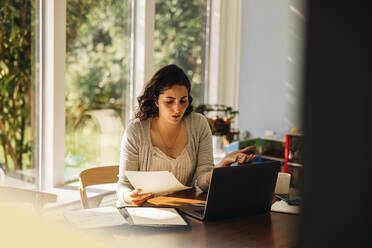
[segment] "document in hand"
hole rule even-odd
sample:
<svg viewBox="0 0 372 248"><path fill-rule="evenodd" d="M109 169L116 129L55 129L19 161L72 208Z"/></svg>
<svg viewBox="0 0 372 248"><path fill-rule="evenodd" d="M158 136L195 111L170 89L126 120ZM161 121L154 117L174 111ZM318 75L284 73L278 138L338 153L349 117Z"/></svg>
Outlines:
<svg viewBox="0 0 372 248"><path fill-rule="evenodd" d="M165 193L169 193L183 190L191 188L184 185L179 182L173 174L167 171L156 171L152 172L146 171L126 171L125 174L128 179L134 188L138 189L142 189L142 193L152 193L156 194Z"/></svg>

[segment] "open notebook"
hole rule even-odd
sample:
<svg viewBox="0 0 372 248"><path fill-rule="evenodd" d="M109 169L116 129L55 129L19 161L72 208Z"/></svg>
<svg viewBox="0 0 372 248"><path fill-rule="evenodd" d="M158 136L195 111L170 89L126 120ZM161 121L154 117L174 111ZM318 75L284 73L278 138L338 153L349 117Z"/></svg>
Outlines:
<svg viewBox="0 0 372 248"><path fill-rule="evenodd" d="M110 207L96 208L79 210L65 211L64 216L67 220L67 221L79 228L99 228L122 225L148 226L149 227L191 227L191 226L187 219L175 208L149 207L136 207L128 206L122 208Z"/></svg>

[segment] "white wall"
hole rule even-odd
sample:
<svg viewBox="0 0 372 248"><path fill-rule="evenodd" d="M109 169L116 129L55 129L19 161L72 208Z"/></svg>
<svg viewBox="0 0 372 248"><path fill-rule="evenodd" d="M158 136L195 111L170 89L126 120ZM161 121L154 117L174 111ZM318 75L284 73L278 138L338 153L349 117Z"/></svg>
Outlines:
<svg viewBox="0 0 372 248"><path fill-rule="evenodd" d="M301 89L302 81L298 69L303 65L297 62L301 54L298 46L293 46L302 40L294 40L291 34L293 30L292 26L300 27L301 22L294 18L292 12L289 7L294 2L304 2L297 0L242 0L242 7L241 42L239 88L239 108L238 127L241 131L246 130L250 132L252 137L264 136L264 130L274 130L280 137L294 127L300 127L301 123L301 117L300 113L302 101L301 96ZM293 63L294 58L288 58L292 56L298 59Z"/></svg>

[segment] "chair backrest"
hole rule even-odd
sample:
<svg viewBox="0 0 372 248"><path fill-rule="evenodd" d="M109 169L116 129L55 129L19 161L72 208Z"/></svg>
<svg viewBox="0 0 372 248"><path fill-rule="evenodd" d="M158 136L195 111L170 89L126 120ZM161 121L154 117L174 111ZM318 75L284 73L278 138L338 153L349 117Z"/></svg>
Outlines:
<svg viewBox="0 0 372 248"><path fill-rule="evenodd" d="M0 186L4 185L5 179L5 173L1 167L0 169Z"/></svg>
<svg viewBox="0 0 372 248"><path fill-rule="evenodd" d="M34 206L35 210L40 211L42 210L45 204L50 203L55 203L57 199L57 195L55 194L38 191L26 189L12 187L6 186L0 186L0 198L5 200L9 202L21 202L30 203Z"/></svg>
<svg viewBox="0 0 372 248"><path fill-rule="evenodd" d="M79 174L80 186L80 191L81 201L83 208L89 208L88 200L87 196L86 187L94 185L113 183L116 183L118 180L119 168L118 164L113 166L105 166L101 167L91 168L84 170Z"/></svg>

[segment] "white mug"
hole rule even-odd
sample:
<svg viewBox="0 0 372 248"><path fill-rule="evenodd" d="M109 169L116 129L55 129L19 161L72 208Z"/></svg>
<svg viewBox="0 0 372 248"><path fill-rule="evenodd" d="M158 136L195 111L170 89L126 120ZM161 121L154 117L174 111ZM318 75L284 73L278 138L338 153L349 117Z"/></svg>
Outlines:
<svg viewBox="0 0 372 248"><path fill-rule="evenodd" d="M287 194L289 193L289 189L290 185L291 174L282 172L279 172L278 175L275 189L275 193L278 194Z"/></svg>

